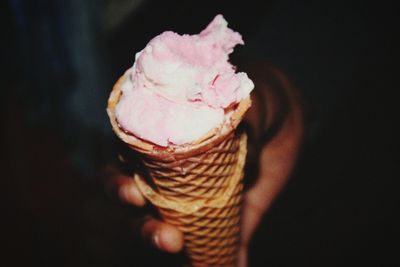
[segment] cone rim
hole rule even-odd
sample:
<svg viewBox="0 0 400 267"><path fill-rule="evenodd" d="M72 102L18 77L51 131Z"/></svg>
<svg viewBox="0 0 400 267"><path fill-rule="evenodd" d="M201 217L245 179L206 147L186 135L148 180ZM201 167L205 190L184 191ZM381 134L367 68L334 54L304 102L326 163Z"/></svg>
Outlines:
<svg viewBox="0 0 400 267"><path fill-rule="evenodd" d="M128 77L129 73L125 72L114 85L108 100L107 113L111 122L113 130L120 139L127 144L134 150L138 151L147 157L163 161L172 161L194 156L202 153L217 145L234 134L235 130L243 119L246 112L251 107L251 101L250 96L244 99L237 104L234 109L230 120L219 127L212 130L199 139L191 143L182 145L175 145L171 144L166 147L162 147L148 141L139 138L128 132L121 127L118 122L115 115L115 109L122 94L121 86Z"/></svg>

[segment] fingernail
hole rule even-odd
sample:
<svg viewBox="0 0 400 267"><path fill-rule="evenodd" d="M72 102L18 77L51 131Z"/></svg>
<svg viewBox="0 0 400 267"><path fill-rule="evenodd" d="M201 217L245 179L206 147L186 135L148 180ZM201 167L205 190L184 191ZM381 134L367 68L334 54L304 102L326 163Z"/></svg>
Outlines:
<svg viewBox="0 0 400 267"><path fill-rule="evenodd" d="M160 235L159 231L156 231L152 237L152 241L154 245L158 248L160 248Z"/></svg>
<svg viewBox="0 0 400 267"><path fill-rule="evenodd" d="M145 199L138 188L136 186L132 185L129 188L129 192L131 196L132 201L134 201L134 204L140 207L143 207L146 203Z"/></svg>
<svg viewBox="0 0 400 267"><path fill-rule="evenodd" d="M140 194L140 193L137 187L133 185L129 185L127 189L128 189L130 194L136 197L141 195Z"/></svg>

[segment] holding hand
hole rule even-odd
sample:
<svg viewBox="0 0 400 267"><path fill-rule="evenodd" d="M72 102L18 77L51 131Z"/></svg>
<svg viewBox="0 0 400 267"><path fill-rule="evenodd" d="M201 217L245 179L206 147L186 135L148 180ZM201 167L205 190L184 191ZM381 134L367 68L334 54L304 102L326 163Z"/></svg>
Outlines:
<svg viewBox="0 0 400 267"><path fill-rule="evenodd" d="M249 148L250 158L256 159L258 164L257 177L245 177L245 179L256 178L245 192L243 206L241 241L239 253L239 267L247 267L247 249L252 235L263 216L289 177L294 167L301 143L303 132L303 114L301 102L297 91L287 80L283 74L267 65L255 66L253 73L256 89L253 95L253 105L247 115L246 119L251 129ZM141 236L144 241L163 251L174 253L181 251L184 245L183 234L175 227L158 220L150 216L147 216L141 220L140 228ZM109 190L114 191L123 202L139 207L146 206L146 200L140 192L132 178L115 172L108 180Z"/></svg>

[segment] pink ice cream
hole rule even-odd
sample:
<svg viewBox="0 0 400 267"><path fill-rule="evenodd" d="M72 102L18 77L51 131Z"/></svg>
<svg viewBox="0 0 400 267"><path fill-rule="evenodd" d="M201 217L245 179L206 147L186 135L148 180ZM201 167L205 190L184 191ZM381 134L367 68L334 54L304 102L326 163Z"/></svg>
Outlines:
<svg viewBox="0 0 400 267"><path fill-rule="evenodd" d="M225 20L222 15L217 15L211 23L199 35L182 35L169 31L163 33L151 40L143 50L136 54L134 66L127 71L128 77L122 86L122 96L116 108L116 118L121 128L137 137L165 147L171 144L180 145L193 142L217 127L221 127L229 117L226 113L228 107L239 102L244 98L248 97L254 85L244 72L235 73L235 68L228 61L228 56L237 44L244 44L240 34L229 29Z"/></svg>

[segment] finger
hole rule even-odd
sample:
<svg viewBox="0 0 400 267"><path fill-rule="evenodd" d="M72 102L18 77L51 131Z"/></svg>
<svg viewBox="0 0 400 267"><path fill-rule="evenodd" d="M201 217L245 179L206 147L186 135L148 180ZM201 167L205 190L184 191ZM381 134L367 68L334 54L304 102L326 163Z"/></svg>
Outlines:
<svg viewBox="0 0 400 267"><path fill-rule="evenodd" d="M110 165L111 166L106 166L102 172L105 180L105 189L107 193L113 198L117 197L124 202L130 204L140 207L144 206L146 203L145 199L138 189L132 177L127 176L120 173L115 167Z"/></svg>
<svg viewBox="0 0 400 267"><path fill-rule="evenodd" d="M248 259L247 246L241 246L239 249L238 255L237 266L238 267L247 267L248 265L247 266Z"/></svg>
<svg viewBox="0 0 400 267"><path fill-rule="evenodd" d="M171 253L176 253L182 250L184 241L182 232L175 227L160 221L156 220L152 218L148 218L144 223L141 231L143 239L147 242L159 249Z"/></svg>
<svg viewBox="0 0 400 267"><path fill-rule="evenodd" d="M241 246L246 247L248 246L251 238L257 226L260 222L266 210L264 203L261 202L257 195L247 193L244 197L242 220L241 239Z"/></svg>
<svg viewBox="0 0 400 267"><path fill-rule="evenodd" d="M146 203L146 201L144 197L141 193L136 185L136 184L132 178L124 176L117 177L118 181L117 182L119 186L118 193L119 198L123 201L129 204L131 204L139 207L143 207Z"/></svg>

